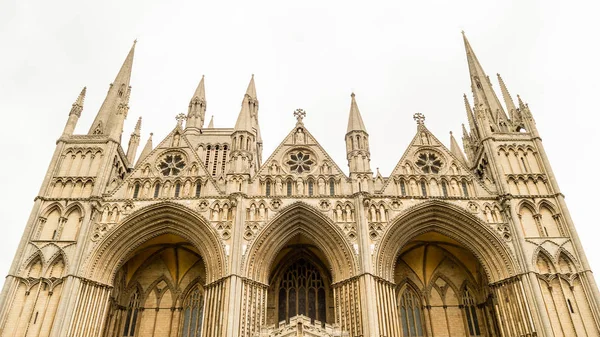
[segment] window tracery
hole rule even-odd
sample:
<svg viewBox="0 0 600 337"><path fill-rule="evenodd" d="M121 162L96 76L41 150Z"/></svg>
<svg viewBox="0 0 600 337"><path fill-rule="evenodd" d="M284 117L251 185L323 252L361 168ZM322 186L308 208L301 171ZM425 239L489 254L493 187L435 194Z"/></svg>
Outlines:
<svg viewBox="0 0 600 337"><path fill-rule="evenodd" d="M193 291L188 295L184 303L183 312L184 310L183 326L182 333L182 337L200 337L202 328L203 318L203 299L202 292L198 284Z"/></svg>
<svg viewBox="0 0 600 337"><path fill-rule="evenodd" d="M173 176L178 175L182 171L186 164L182 154L175 153L165 154L158 164L159 171L165 176Z"/></svg>
<svg viewBox="0 0 600 337"><path fill-rule="evenodd" d="M325 283L319 271L310 263L304 259L299 259L288 268L281 279L279 287L278 298L278 321L289 321L290 318L301 314L309 317L311 321L318 320L322 322L326 322L326 306Z"/></svg>
<svg viewBox="0 0 600 337"><path fill-rule="evenodd" d="M406 337L423 337L422 318L421 307L419 299L412 289L407 289L402 296L400 300L400 312L402 324L403 336Z"/></svg>
<svg viewBox="0 0 600 337"><path fill-rule="evenodd" d="M434 153L430 152L425 152L419 154L415 163L423 172L427 174L431 173L435 174L439 173L442 166L442 162L438 155Z"/></svg>
<svg viewBox="0 0 600 337"><path fill-rule="evenodd" d="M310 154L303 151L299 151L290 154L289 159L286 163L290 166L290 171L300 174L304 172L308 172L312 169L312 165L315 163L312 158Z"/></svg>

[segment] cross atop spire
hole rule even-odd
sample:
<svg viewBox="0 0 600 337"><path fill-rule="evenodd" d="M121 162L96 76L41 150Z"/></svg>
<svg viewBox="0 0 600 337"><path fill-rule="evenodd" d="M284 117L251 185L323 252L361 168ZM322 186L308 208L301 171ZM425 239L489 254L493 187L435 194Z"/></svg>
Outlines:
<svg viewBox="0 0 600 337"><path fill-rule="evenodd" d="M306 116L306 112L302 109L296 109L293 114L294 116L297 120L297 124L303 124L303 118L307 117Z"/></svg>
<svg viewBox="0 0 600 337"><path fill-rule="evenodd" d="M416 113L413 115L413 119L416 121L417 125L424 125L425 118L424 114L420 113Z"/></svg>
<svg viewBox="0 0 600 337"><path fill-rule="evenodd" d="M186 119L186 115L182 113L180 113L174 118L177 120L177 124L179 127L183 127L183 123Z"/></svg>

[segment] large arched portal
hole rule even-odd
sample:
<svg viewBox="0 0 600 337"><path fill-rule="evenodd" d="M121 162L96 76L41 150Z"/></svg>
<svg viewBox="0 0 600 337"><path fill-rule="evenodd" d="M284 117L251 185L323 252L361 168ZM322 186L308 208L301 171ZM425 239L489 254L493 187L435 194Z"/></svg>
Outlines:
<svg viewBox="0 0 600 337"><path fill-rule="evenodd" d="M326 259L321 250L315 246L311 240L302 235L297 235L290 240L279 253L274 262L269 280L267 311L267 324L276 324L283 322L289 323L291 318L300 315L308 317L313 324L317 321L323 323L334 323L333 292L331 286L331 279L330 268Z"/></svg>
<svg viewBox="0 0 600 337"><path fill-rule="evenodd" d="M398 287L397 298L399 319L403 337L438 336L497 336L498 332L493 304L490 295L487 278L481 265L473 254L457 241L439 233L429 232L414 238L403 247L396 262L394 279Z"/></svg>
<svg viewBox="0 0 600 337"><path fill-rule="evenodd" d="M205 266L198 250L187 240L179 236L171 234L163 234L148 241L138 247L118 271L115 277L107 326L106 336L118 337L125 336L171 336L200 337L203 321L204 285L206 278Z"/></svg>

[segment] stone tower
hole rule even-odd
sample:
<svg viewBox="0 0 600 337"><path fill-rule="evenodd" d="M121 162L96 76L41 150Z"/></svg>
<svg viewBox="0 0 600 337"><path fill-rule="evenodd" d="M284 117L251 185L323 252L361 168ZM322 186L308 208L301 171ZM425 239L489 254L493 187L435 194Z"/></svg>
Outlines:
<svg viewBox="0 0 600 337"><path fill-rule="evenodd" d="M73 134L84 105L85 87L71 109L31 213L0 298L0 336L105 337L138 336L200 337L335 336L409 337L430 336L598 336L600 332L600 297L573 223L549 163L531 110L519 97L516 105L499 74L500 98L464 36L473 100L464 97L468 123L463 129L464 154L453 135L447 147L427 129L424 115L415 114L415 135L389 176L371 170L369 136L355 97L352 93L345 141L349 175L334 162L303 122L307 112L295 110L296 121L278 147L263 161L257 89L252 75L233 128L215 128L212 119L205 128L207 101L203 76L189 103L187 115L179 114L169 134L154 146L151 133L139 156L141 117L124 149L123 124L128 112L135 45L131 48L87 134Z"/></svg>

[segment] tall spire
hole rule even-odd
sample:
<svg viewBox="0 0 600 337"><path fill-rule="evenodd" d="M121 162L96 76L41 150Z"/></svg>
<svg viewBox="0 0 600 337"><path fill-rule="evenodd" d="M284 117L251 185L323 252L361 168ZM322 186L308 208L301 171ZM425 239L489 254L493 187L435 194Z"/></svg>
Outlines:
<svg viewBox="0 0 600 337"><path fill-rule="evenodd" d="M474 101L476 109L482 107L488 110L492 118L493 123L498 124L501 118L506 123L508 119L501 104L492 87L488 77L485 73L474 52L463 30L462 34L467 56L468 65L470 74L472 91L474 96Z"/></svg>
<svg viewBox="0 0 600 337"><path fill-rule="evenodd" d="M77 123L83 109L84 101L86 93L86 87L84 87L80 93L76 100L72 105L69 115L67 123L64 128L63 135L72 135Z"/></svg>
<svg viewBox="0 0 600 337"><path fill-rule="evenodd" d="M149 155L153 148L152 141L153 133L150 133L149 137L138 159L136 163L136 166L143 161L143 159L147 157Z"/></svg>
<svg viewBox="0 0 600 337"><path fill-rule="evenodd" d="M347 132L348 133L352 131L362 131L367 133L363 120L356 102L355 95L353 92L351 95L351 106L350 110L348 123Z"/></svg>
<svg viewBox="0 0 600 337"><path fill-rule="evenodd" d="M468 166L467 161L456 140L451 131L450 133L450 150L452 154L464 164Z"/></svg>
<svg viewBox="0 0 600 337"><path fill-rule="evenodd" d="M113 83L111 83L108 93L89 131L89 134L106 134L119 141L122 132L123 124L128 112L129 106L128 106L131 87L130 82L134 56L135 48L137 39L133 44Z"/></svg>
<svg viewBox="0 0 600 337"><path fill-rule="evenodd" d="M502 78L498 72L497 75L501 90L503 98L505 102L505 105L509 113L511 121L512 120L513 120L517 117L516 114L517 110L513 100Z"/></svg>
<svg viewBox="0 0 600 337"><path fill-rule="evenodd" d="M190 101L188 108L188 112L186 125L186 129L193 130L197 132L203 127L204 123L206 108L205 86L204 83L204 75L203 75L195 92L193 96Z"/></svg>
<svg viewBox="0 0 600 337"><path fill-rule="evenodd" d="M246 95L255 100L257 99L256 89L255 87L254 74L252 74L251 79L247 88Z"/></svg>
<svg viewBox="0 0 600 337"><path fill-rule="evenodd" d="M134 129L134 132L131 134L129 142L126 156L131 167L133 167L133 165L137 151L140 141L140 137L141 125L142 117L139 117Z"/></svg>

